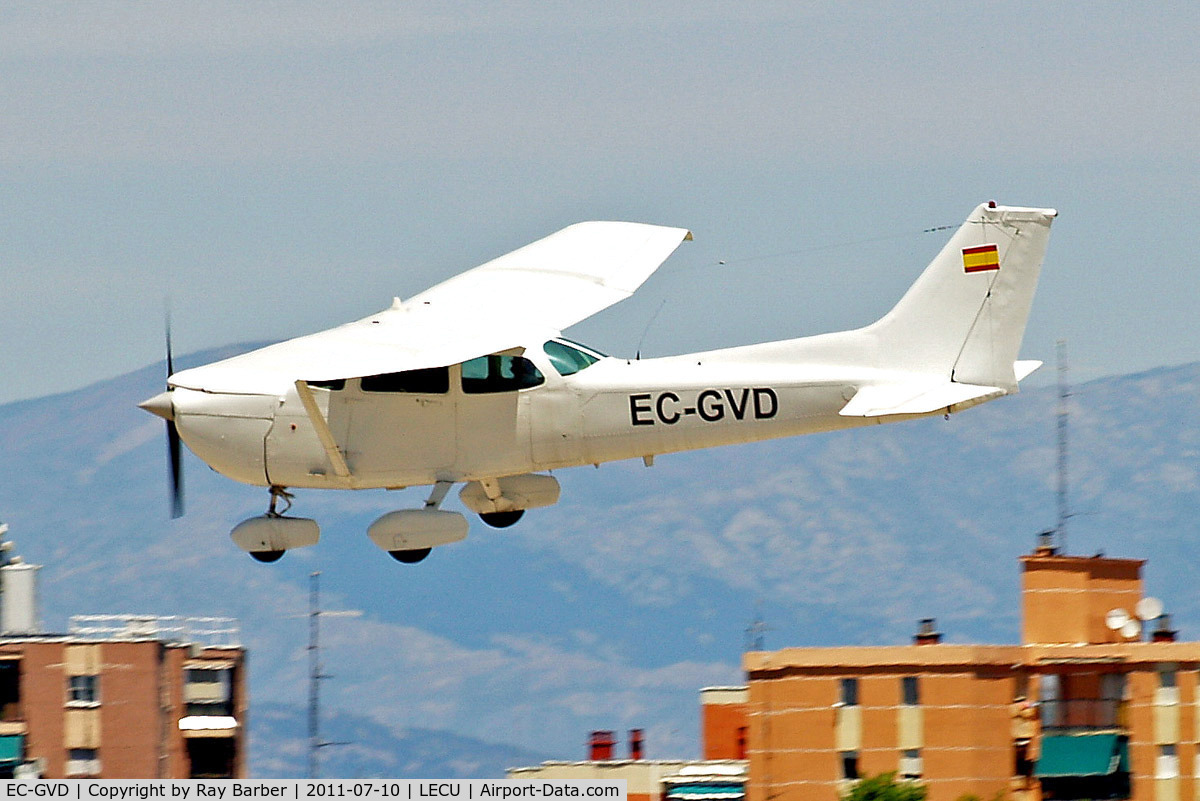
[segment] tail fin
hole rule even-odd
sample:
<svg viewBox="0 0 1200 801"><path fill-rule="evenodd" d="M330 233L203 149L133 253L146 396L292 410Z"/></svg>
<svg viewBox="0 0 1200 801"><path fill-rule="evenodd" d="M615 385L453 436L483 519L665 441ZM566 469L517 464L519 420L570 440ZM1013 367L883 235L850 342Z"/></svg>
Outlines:
<svg viewBox="0 0 1200 801"><path fill-rule="evenodd" d="M1014 368L1056 210L997 206L992 202L976 208L894 308L866 330L877 341L879 358L893 367L942 376L954 382L1015 391L1018 378Z"/></svg>

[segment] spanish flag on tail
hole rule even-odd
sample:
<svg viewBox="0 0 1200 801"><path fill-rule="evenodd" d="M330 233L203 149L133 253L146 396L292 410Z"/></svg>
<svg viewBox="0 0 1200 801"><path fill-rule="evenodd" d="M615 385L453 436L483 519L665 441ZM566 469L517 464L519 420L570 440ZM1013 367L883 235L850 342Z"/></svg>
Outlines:
<svg viewBox="0 0 1200 801"><path fill-rule="evenodd" d="M962 249L963 266L966 273L972 273L985 271L1000 270L1000 265L997 244L988 244L980 246Z"/></svg>

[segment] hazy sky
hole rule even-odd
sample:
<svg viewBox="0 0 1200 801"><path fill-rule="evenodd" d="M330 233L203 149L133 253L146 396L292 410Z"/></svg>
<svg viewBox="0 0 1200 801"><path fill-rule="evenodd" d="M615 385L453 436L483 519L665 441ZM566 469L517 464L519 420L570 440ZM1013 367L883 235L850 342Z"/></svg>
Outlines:
<svg viewBox="0 0 1200 801"><path fill-rule="evenodd" d="M949 235L922 229L958 223L981 200L1060 209L1023 356L1053 360L1055 338L1069 339L1076 380L1199 359L1194 207L1199 200L1200 8L1194 4L663 2L653 4L568 2L402 3L4 3L0 13L0 402L78 387L161 359L164 297L171 295L177 353L233 342L281 339L364 316L439 280L581 219L623 219L690 227L695 233L636 297L570 332L610 353L659 355L864 325L889 307Z"/></svg>

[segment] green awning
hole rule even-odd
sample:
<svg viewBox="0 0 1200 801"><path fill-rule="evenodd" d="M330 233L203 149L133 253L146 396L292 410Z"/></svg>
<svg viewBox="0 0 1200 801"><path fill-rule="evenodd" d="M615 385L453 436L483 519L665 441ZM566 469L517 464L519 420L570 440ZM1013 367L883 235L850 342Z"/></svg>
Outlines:
<svg viewBox="0 0 1200 801"><path fill-rule="evenodd" d="M1098 776L1105 776L1120 772L1129 772L1126 739L1116 733L1044 736L1041 742L1041 752L1036 766L1035 775L1040 778Z"/></svg>
<svg viewBox="0 0 1200 801"><path fill-rule="evenodd" d="M0 765L14 765L22 762L24 754L24 735L9 735L7 736L0 736Z"/></svg>
<svg viewBox="0 0 1200 801"><path fill-rule="evenodd" d="M745 797L745 788L742 782L736 783L709 783L671 784L667 787L665 797L669 799L678 799L682 801L738 801Z"/></svg>

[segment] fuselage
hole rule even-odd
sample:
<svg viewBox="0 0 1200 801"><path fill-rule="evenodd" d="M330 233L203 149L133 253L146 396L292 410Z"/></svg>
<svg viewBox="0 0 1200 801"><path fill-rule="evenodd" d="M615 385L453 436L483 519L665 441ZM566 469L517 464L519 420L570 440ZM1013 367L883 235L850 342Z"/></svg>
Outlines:
<svg viewBox="0 0 1200 801"><path fill-rule="evenodd" d="M445 367L308 384L314 403L345 463L347 476L334 469L318 428L296 387L277 395L214 392L178 387L172 390L175 425L187 446L217 471L248 484L314 488L389 488L484 479L851 427L878 421L838 415L872 371L812 363L807 365L773 359L769 345L653 359L629 360L606 357L572 343L556 340ZM188 383L202 383L202 371Z"/></svg>

